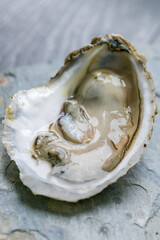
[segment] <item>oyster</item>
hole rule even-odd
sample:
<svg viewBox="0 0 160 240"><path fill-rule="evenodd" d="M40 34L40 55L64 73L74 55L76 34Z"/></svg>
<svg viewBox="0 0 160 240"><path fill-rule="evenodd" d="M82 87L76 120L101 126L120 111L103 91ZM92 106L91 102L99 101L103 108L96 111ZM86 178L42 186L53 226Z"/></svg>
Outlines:
<svg viewBox="0 0 160 240"><path fill-rule="evenodd" d="M89 45L71 53L66 57L64 65L54 77L44 86L26 91L21 91L14 95L9 106L6 111L6 115L3 122L4 126L3 131L3 143L7 149L9 155L16 163L20 171L20 177L23 183L31 189L33 193L39 194L66 201L77 201L91 196L96 194L125 174L140 158L151 137L152 127L156 111L154 87L151 75L147 72L145 64L146 60L143 56L138 54L133 46L119 35L111 34L101 38L94 38Z"/></svg>

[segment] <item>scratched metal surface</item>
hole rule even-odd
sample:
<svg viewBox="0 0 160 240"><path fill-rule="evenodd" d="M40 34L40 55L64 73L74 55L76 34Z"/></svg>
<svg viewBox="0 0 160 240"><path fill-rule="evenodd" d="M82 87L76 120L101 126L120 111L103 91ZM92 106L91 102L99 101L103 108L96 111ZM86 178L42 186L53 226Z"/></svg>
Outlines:
<svg viewBox="0 0 160 240"><path fill-rule="evenodd" d="M138 47L148 58L148 67L152 74L155 81L157 106L160 112L160 52L156 45L160 39L159 32L160 28L159 23L159 1L138 1L87 1L79 0L75 1L69 0L62 1L22 0L0 0L0 73L0 118L0 132L2 127L1 122L4 116L5 109L10 100L10 96L21 89L28 89L44 83L52 76L62 63L63 58L70 51L88 43L92 37L110 32L120 33ZM128 174L96 196L76 203L61 202L41 196L35 196L20 182L18 169L8 156L0 142L0 240L84 240L88 239L97 240L133 240L137 239L144 240L160 240L160 234L160 133L160 115L157 115L152 138L148 147L139 163L128 172ZM21 66L30 64L33 66Z"/></svg>

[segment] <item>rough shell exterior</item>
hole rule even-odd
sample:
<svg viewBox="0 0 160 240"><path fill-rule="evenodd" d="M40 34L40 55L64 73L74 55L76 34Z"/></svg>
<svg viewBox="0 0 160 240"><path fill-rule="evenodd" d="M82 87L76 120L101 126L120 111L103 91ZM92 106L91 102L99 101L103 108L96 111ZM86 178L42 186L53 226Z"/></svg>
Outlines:
<svg viewBox="0 0 160 240"><path fill-rule="evenodd" d="M79 191L78 195L74 196L71 192L70 197L63 197L61 196L57 199L75 202L81 199L88 198L96 194L101 191L110 184L111 184L118 180L121 176L125 175L128 170L134 165L138 162L142 154L149 142L152 133L154 118L157 111L155 101L154 84L150 73L146 69L146 61L145 57L137 53L134 47L127 41L120 36L113 34L109 34L102 38L98 37L92 39L91 44L80 49L72 52L66 57L64 66L60 69L58 73L49 81L53 81L57 76L61 74L69 68L70 64L76 59L78 58L86 52L95 47L102 44L107 44L110 51L116 51L120 52L123 51L127 52L140 62L144 71L145 76L149 83L150 87L152 90L152 99L151 103L153 111L150 117L150 127L148 130L148 136L142 144L138 152L135 153L134 158L133 157L126 167L122 168L119 174L115 175L111 178L109 182L104 182L87 193L83 193L83 191ZM40 194L56 198L52 193L52 189L49 185L47 190L42 190L47 187L46 184L40 183L39 185L38 179L31 174L28 169L23 169L23 164L19 164L14 156L14 149L12 148L13 134L12 129L8 129L7 124L8 120L14 121L13 117L14 115L13 109L9 106L7 110L6 109L6 114L5 118L3 122L4 127L3 130L3 140L2 138L3 143L6 148L8 153L12 159L16 161L17 164L20 169L20 177L23 183L31 189L34 194ZM33 179L31 184L28 179ZM36 185L37 187L32 186Z"/></svg>

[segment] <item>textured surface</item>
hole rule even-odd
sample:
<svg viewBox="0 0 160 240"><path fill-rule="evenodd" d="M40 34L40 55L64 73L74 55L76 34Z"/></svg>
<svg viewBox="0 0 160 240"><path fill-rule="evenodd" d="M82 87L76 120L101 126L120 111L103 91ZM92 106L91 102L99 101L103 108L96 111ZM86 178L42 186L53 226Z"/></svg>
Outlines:
<svg viewBox="0 0 160 240"><path fill-rule="evenodd" d="M0 123L4 116L4 109L10 100L10 96L19 90L37 86L47 81L57 67L55 63L62 62L67 53L89 43L92 37L112 32L121 34L127 39L143 50L150 60L148 66L155 80L157 99L157 105L160 112L160 55L159 48L155 47L149 48L149 44L156 45L160 40L160 29L159 18L160 0L134 0L130 1L124 0L103 0L99 1L93 0L67 0L63 1L53 0L0 0L0 72L8 72L5 76L0 74ZM99 240L133 240L137 239L144 240L160 240L160 234L160 123L160 116L157 115L152 138L150 143L140 162L116 183L110 186L101 193L94 197L74 204L56 201L42 196L35 196L19 181L18 169L8 156L0 144L0 240L80 240L84 239ZM9 72L7 70L19 66L40 63L47 62L51 64L38 64L37 66L17 68Z"/></svg>
<svg viewBox="0 0 160 240"><path fill-rule="evenodd" d="M107 239L114 240L133 240L137 239L146 240L160 240L160 198L160 139L159 128L160 117L158 113L154 127L153 135L148 148L143 155L142 160L123 177L116 183L110 186L101 193L92 198L75 203L68 203L58 201L41 196L35 196L20 181L17 168L13 161L9 158L2 146L0 146L0 228L0 240L22 240L80 240L84 239L101 240ZM9 103L11 95L21 89L26 89L37 86L47 81L51 75L53 75L58 66L51 64L42 64L37 66L18 68L13 70L0 77L0 118L3 119L5 106ZM148 66L155 80L157 99L156 97L157 105L160 112L160 83L159 79L160 71L160 62L157 57L157 49L149 48L145 51L149 58Z"/></svg>
<svg viewBox="0 0 160 240"><path fill-rule="evenodd" d="M133 43L141 46L148 44L159 43L160 39L160 29L159 18L160 0L134 0L130 1L124 0L99 0L67 0L63 1L55 0L0 0L0 72L3 72L13 67L43 62L49 62L55 60L55 62L63 60L66 55L71 51L89 43L92 38L99 35L103 36L104 35L111 32L120 34Z"/></svg>

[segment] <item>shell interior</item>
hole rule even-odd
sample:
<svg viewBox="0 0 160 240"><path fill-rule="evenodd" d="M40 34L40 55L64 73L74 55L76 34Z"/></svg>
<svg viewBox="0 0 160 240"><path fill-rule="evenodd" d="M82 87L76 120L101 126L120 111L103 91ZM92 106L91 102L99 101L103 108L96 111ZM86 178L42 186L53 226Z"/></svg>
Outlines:
<svg viewBox="0 0 160 240"><path fill-rule="evenodd" d="M153 86L149 73L145 69L144 59L136 53L134 48L127 42L119 36L109 35L102 39L93 40L92 44L85 48L68 56L66 63L60 70L57 75L53 78L44 86L26 91L21 91L13 96L11 103L6 112L6 117L4 121L4 133L3 142L7 148L9 154L16 162L20 170L20 175L23 182L30 187L33 192L68 201L75 201L95 194L124 174L133 165L138 161L144 149L144 145L148 145L148 139L151 132L155 110Z"/></svg>

